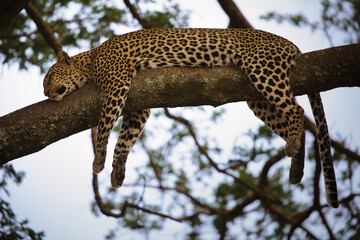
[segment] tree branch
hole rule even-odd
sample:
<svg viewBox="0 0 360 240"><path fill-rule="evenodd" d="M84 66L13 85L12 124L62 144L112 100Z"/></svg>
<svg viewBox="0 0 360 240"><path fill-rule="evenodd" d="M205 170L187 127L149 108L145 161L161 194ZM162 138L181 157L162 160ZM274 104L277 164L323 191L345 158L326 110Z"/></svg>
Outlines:
<svg viewBox="0 0 360 240"><path fill-rule="evenodd" d="M252 28L251 24L250 24L240 10L232 0L218 0L218 1L222 8L229 17L230 20L228 28Z"/></svg>
<svg viewBox="0 0 360 240"><path fill-rule="evenodd" d="M281 160L285 157L285 152L282 150L278 152L274 155L269 158L263 167L261 172L259 175L258 187L261 189L265 189L264 188L268 183L268 173L270 169L273 165Z"/></svg>
<svg viewBox="0 0 360 240"><path fill-rule="evenodd" d="M99 190L98 184L97 175L93 173L93 182L92 180L93 189L95 200L100 210L104 215L115 218L121 218L125 216L128 207L132 208L151 214L156 215L163 218L166 218L179 222L183 221L180 219L175 218L171 216L154 211L153 210L141 207L139 205L125 201L121 209L120 208L120 213L114 213L109 209L107 208L100 195Z"/></svg>
<svg viewBox="0 0 360 240"><path fill-rule="evenodd" d="M133 82L124 111L134 111L146 108L211 105L215 107L227 103L248 100L262 99L261 95L257 92L243 72L233 67L225 67L221 68L175 68L151 69L139 72ZM102 104L101 92L93 83L87 85L67 96L60 103L47 100L37 103L16 111L0 118L0 165L9 161L38 151L50 144L66 137L97 125ZM324 91L340 87L347 87L360 86L360 62L358 58L360 54L360 44L355 44L307 53L299 56L296 66L291 73L291 84L295 95Z"/></svg>
<svg viewBox="0 0 360 240"><path fill-rule="evenodd" d="M196 135L190 122L185 119L181 117L172 115L166 108L165 110L165 115L174 120L181 123L187 127L190 135L193 139L195 143L202 155L204 155L207 160L208 160L210 165L215 168L218 172L224 174L233 178L234 180L243 185L243 186L256 194L260 200L265 200L271 203L275 202L279 202L278 201L277 199L273 199L265 194L259 187L253 186L246 181L240 177L238 177L226 171L226 169L221 169L211 156L209 154L205 148L200 144Z"/></svg>
<svg viewBox="0 0 360 240"><path fill-rule="evenodd" d="M127 6L131 14L132 14L133 18L135 18L144 29L148 28L152 28L153 26L153 24L149 21L141 16L138 12L138 11L135 6L131 4L129 0L124 0L125 5Z"/></svg>
<svg viewBox="0 0 360 240"><path fill-rule="evenodd" d="M360 155L357 153L347 148L340 142L331 139L331 146L340 152L347 155L347 157L348 157L357 161L360 162ZM304 126L305 129L309 131L315 136L316 136L316 127L315 125L309 118L305 117Z"/></svg>
<svg viewBox="0 0 360 240"><path fill-rule="evenodd" d="M56 54L62 49L61 45L55 37L53 29L43 20L41 15L34 5L30 2L29 2L27 6L25 8L27 13L32 20L33 20L37 27L39 31L42 35L49 46L52 47Z"/></svg>
<svg viewBox="0 0 360 240"><path fill-rule="evenodd" d="M276 206L272 205L267 202L265 202L265 204L268 210L273 214L283 221L292 225L295 225L296 223L294 219L287 213L285 213L277 208ZM300 225L299 227L304 230L307 234L309 239L318 239L309 229L304 226Z"/></svg>

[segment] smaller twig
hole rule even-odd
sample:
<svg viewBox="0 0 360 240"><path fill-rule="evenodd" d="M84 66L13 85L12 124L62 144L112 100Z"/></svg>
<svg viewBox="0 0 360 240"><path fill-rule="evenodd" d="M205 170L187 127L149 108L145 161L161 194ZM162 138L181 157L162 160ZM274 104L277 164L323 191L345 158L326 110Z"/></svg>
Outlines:
<svg viewBox="0 0 360 240"><path fill-rule="evenodd" d="M105 215L110 217L119 218L123 217L125 213L122 209L121 212L122 213L117 214L112 212L112 211L107 208L102 200L101 196L99 192L98 182L98 178L96 174L94 172L93 174L93 179L92 183L95 200L101 212Z"/></svg>
<svg viewBox="0 0 360 240"><path fill-rule="evenodd" d="M344 144L343 144L332 139L331 140L331 146L342 153L344 153L348 157L357 161L360 162L360 155L357 153L345 147ZM310 131L315 137L316 135L316 127L314 123L306 116L305 115L304 127L305 129Z"/></svg>
<svg viewBox="0 0 360 240"><path fill-rule="evenodd" d="M236 169L240 167L240 166L244 166L246 167L248 163L249 162L238 159L230 159L228 162L227 167L223 169L225 170L234 169Z"/></svg>
<svg viewBox="0 0 360 240"><path fill-rule="evenodd" d="M215 213L216 211L216 209L209 205L202 202L198 199L193 196L189 193L179 188L173 187L161 186L155 186L149 185L146 187L159 189L161 190L174 191L183 195L190 199L192 202L198 206L203 208L206 209L206 212L211 213ZM130 185L133 186L138 186L136 185Z"/></svg>
<svg viewBox="0 0 360 240"><path fill-rule="evenodd" d="M42 35L49 46L53 48L56 54L62 49L61 45L56 38L53 30L42 18L41 14L31 2L29 2L25 8L26 11L30 18L33 20L37 27L39 31Z"/></svg>
<svg viewBox="0 0 360 240"><path fill-rule="evenodd" d="M241 202L242 203L237 204L237 205L227 212L227 216L228 216L234 219L235 218L240 216L246 213L242 210L246 207L258 199L258 197L254 194L252 194Z"/></svg>
<svg viewBox="0 0 360 240"><path fill-rule="evenodd" d="M91 138L93 149L94 154L96 153L96 149L97 135L97 127L92 127L91 130Z"/></svg>
<svg viewBox="0 0 360 240"><path fill-rule="evenodd" d="M104 202L103 202L99 192L97 176L96 174L93 174L93 189L95 197L95 200L101 212L105 215L111 217L117 218L121 218L125 216L127 208L130 207L141 211L161 217L170 219L179 222L183 220L172 217L172 216L161 213L145 208L141 207L136 204L131 203L127 201L125 201L120 211L118 214L114 213L105 206Z"/></svg>
<svg viewBox="0 0 360 240"><path fill-rule="evenodd" d="M124 0L125 5L127 6L130 11L130 12L132 15L139 23L144 29L148 28L152 28L153 26L153 24L149 21L142 17L140 15L137 10L135 6L131 4L129 0Z"/></svg>
<svg viewBox="0 0 360 240"><path fill-rule="evenodd" d="M148 209L144 208L134 204L130 203L126 201L125 202L122 209L122 213L124 216L126 212L126 208L129 207L139 210L140 210L147 213L159 216L163 218L167 218L178 222L182 222L182 220L177 218L175 218L169 215L164 214Z"/></svg>
<svg viewBox="0 0 360 240"><path fill-rule="evenodd" d="M314 170L313 187L313 205L305 211L300 214L297 214L297 218L296 222L292 225L290 230L288 234L288 239L292 239L291 238L296 229L301 226L302 223L309 217L312 212L316 210L320 212L321 211L320 204L320 194L319 183L321 171L321 165L319 152L318 145L316 137L313 144L315 151L315 155L316 165Z"/></svg>
<svg viewBox="0 0 360 240"><path fill-rule="evenodd" d="M277 154L274 155L269 158L262 169L261 173L259 175L259 179L258 186L261 190L262 189L267 185L268 180L267 175L270 169L273 165L281 160L285 157L284 151L278 151Z"/></svg>
<svg viewBox="0 0 360 240"><path fill-rule="evenodd" d="M202 214L208 215L212 215L214 213L207 211L207 209L205 209L201 211L196 211L192 214L188 216L184 216L180 218L178 218L178 220L183 221L191 221L196 217L197 217Z"/></svg>
<svg viewBox="0 0 360 240"><path fill-rule="evenodd" d="M224 170L221 170L215 162L210 156L205 148L199 143L195 132L190 122L184 118L171 114L167 108L164 108L165 114L168 117L181 123L187 127L189 132L193 139L196 145L202 154L207 158L211 165L213 165L217 171L221 172Z"/></svg>
<svg viewBox="0 0 360 240"><path fill-rule="evenodd" d="M147 182L144 176L143 177L144 183L142 187L143 190L141 195L139 199L138 200L136 205L138 205L143 201L145 194L145 193L147 186Z"/></svg>
<svg viewBox="0 0 360 240"><path fill-rule="evenodd" d="M126 209L129 207L137 209L147 213L170 219L179 222L181 222L181 220L168 215L164 214L148 209L138 206L138 204L129 203L128 201L125 201L122 207L121 212L117 214L112 212L112 211L107 208L104 203L99 192L98 180L97 176L94 172L93 175L93 181L92 181L94 196L95 196L95 200L100 210L103 214L107 216L116 218L120 218L124 217L126 213ZM95 127L91 128L91 136L94 153L95 153L96 149L96 139L97 129L98 128ZM143 188L143 190L144 188L143 195L145 190L146 186L145 184ZM139 201L140 202L142 198L142 196Z"/></svg>
<svg viewBox="0 0 360 240"><path fill-rule="evenodd" d="M164 108L165 114L166 116L183 124L187 127L190 134L199 150L207 159L212 166L219 172L229 176L233 178L233 179L241 184L258 195L260 199L266 200L267 201L271 203L282 203L278 200L272 198L266 195L262 190L257 187L251 185L247 182L241 178L234 175L230 173L224 169L221 169L218 165L210 156L205 148L200 144L198 140L195 132L190 122L187 120L181 117L173 115L169 112L167 108Z"/></svg>
<svg viewBox="0 0 360 240"><path fill-rule="evenodd" d="M327 230L329 235L329 239L334 240L336 239L325 217L321 210L322 209L318 209L318 212L321 218L323 223L325 226Z"/></svg>
<svg viewBox="0 0 360 240"><path fill-rule="evenodd" d="M351 194L345 198L344 198L338 201L341 203L344 204L349 204L349 202L354 200L354 198L360 196L360 193L355 193ZM323 206L325 207L329 206L327 205Z"/></svg>
<svg viewBox="0 0 360 240"><path fill-rule="evenodd" d="M37 33L37 31L33 31L29 33L18 34L8 35L4 35L4 33L2 32L0 32L0 39L5 40L19 40L19 38L24 37L29 38L33 35Z"/></svg>
<svg viewBox="0 0 360 240"><path fill-rule="evenodd" d="M281 219L286 222L292 225L294 225L296 224L295 220L290 217L288 213L285 213L280 210L276 207L270 204L266 204L266 205L270 212L271 212L276 215ZM299 227L305 231L309 236L312 239L318 239L310 230L305 227L301 225Z"/></svg>
<svg viewBox="0 0 360 240"><path fill-rule="evenodd" d="M155 164L152 156L149 150L145 144L144 141L140 140L142 141L140 141L143 148L148 156L151 168L153 169L155 176L158 182L160 190L162 187L162 178L161 174L158 170Z"/></svg>
<svg viewBox="0 0 360 240"><path fill-rule="evenodd" d="M288 239L292 239L291 238L293 234L297 228L301 227L302 223L316 210L314 206L312 206L307 209L301 212L292 213L291 215L294 220L293 225L292 223L291 228L288 234Z"/></svg>
<svg viewBox="0 0 360 240"><path fill-rule="evenodd" d="M331 47L335 46L334 45L332 38L328 30L328 25L326 21L325 19L324 21L324 15L322 19L323 31L324 32L326 37L328 40Z"/></svg>

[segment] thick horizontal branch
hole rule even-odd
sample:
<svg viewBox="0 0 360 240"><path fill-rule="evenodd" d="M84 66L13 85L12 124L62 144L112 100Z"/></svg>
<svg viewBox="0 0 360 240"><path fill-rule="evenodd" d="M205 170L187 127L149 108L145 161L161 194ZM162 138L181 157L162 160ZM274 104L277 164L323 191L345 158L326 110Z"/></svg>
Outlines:
<svg viewBox="0 0 360 240"><path fill-rule="evenodd" d="M133 111L145 108L211 105L215 107L227 103L248 100L262 99L261 95L257 92L243 72L233 67L225 67L223 68L181 68L153 69L142 71L135 78L130 91L125 111ZM85 86L66 97L60 103L47 100L37 103L16 111L0 118L0 165L9 161L38 151L50 144L64 138L97 125L102 104L101 92L93 83ZM299 57L296 65L291 74L291 84L295 95L324 91L340 87L349 87L360 86L360 45L349 45L304 54Z"/></svg>

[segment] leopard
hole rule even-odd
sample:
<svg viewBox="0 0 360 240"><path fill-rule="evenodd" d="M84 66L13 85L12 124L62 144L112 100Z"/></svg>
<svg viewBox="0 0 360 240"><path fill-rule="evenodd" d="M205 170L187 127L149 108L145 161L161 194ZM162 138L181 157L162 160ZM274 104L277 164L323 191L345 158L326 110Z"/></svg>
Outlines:
<svg viewBox="0 0 360 240"><path fill-rule="evenodd" d="M150 115L150 108L132 112L123 112L132 81L138 72L145 69L179 67L208 68L228 66L235 66L247 76L252 85L263 96L263 100L251 100L246 102L257 118L261 120L286 142L285 149L286 155L291 158L290 177L290 182L296 184L300 182L303 176L305 150L304 109L297 103L290 85L290 71L296 63L296 58L302 54L298 47L290 41L280 36L265 31L253 29L226 29L174 28L172 29L147 29L135 31L113 37L91 50L80 53L71 57L64 51L58 52L56 63L50 67L43 80L44 94L51 100L60 101L67 95L91 81L95 82L104 94L104 102L97 128L97 140L95 157L93 163L93 171L97 174L103 170L107 153L106 149L110 133L121 114L123 118L120 133L114 150L112 166L111 181L112 187L119 188L123 183L125 176L125 167L128 155L141 134L146 122ZM330 139L320 93L308 94L317 127L317 139L324 176L326 196L328 204L335 208L339 207L337 192L336 180L331 153Z"/></svg>

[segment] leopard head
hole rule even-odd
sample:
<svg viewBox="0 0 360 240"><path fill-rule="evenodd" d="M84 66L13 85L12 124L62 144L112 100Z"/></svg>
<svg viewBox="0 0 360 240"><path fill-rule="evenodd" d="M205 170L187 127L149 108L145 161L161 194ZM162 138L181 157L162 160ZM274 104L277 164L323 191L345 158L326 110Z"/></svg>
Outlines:
<svg viewBox="0 0 360 240"><path fill-rule="evenodd" d="M75 65L71 59L66 52L60 51L57 56L57 62L53 65L50 68L45 76L43 83L44 91L45 96L52 100L59 101L63 99L63 97L80 87L84 85L88 80L88 76L87 76L78 69L77 69Z"/></svg>

